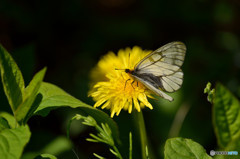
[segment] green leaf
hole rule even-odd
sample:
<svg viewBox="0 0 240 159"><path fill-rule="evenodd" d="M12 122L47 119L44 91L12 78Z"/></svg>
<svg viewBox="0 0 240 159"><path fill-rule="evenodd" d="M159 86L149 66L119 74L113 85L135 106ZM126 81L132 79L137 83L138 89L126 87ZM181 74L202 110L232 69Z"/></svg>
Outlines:
<svg viewBox="0 0 240 159"><path fill-rule="evenodd" d="M38 156L33 159L56 159L58 158L50 154L42 154Z"/></svg>
<svg viewBox="0 0 240 159"><path fill-rule="evenodd" d="M41 100L41 102L37 102L35 103L40 105L34 106L38 108L37 109L34 113L35 115L39 115L46 116L49 112L50 110L54 109L68 106L72 108L77 108L82 112L86 113L87 115L91 116L99 123L107 123L111 129L113 134L114 139L118 142L119 142L118 128L115 122L105 113L91 106L86 104L67 93L65 91L58 87L54 85L49 83L43 82L39 90L39 100Z"/></svg>
<svg viewBox="0 0 240 159"><path fill-rule="evenodd" d="M240 152L240 135L239 137L234 139L235 140L231 140L233 141L229 143L225 149L226 151L230 151L235 150L233 151L238 151L239 154Z"/></svg>
<svg viewBox="0 0 240 159"><path fill-rule="evenodd" d="M236 139L240 133L240 104L237 98L228 90L221 84L217 82L216 89L216 90L213 107L213 123L218 142L219 146L223 148L227 146L231 141Z"/></svg>
<svg viewBox="0 0 240 159"><path fill-rule="evenodd" d="M10 128L14 128L18 126L18 125L14 117L10 114L6 112L0 112L0 117L6 119Z"/></svg>
<svg viewBox="0 0 240 159"><path fill-rule="evenodd" d="M5 129L9 129L10 127L7 120L5 118L1 117L0 118L0 132Z"/></svg>
<svg viewBox="0 0 240 159"><path fill-rule="evenodd" d="M79 106L88 107L92 107L84 103L67 93L65 91L51 83L43 82L39 90L39 93L41 97L42 97L41 102L34 114L38 114L44 116L46 116L49 112L50 110L65 106L69 106L73 108L78 108Z"/></svg>
<svg viewBox="0 0 240 159"><path fill-rule="evenodd" d="M6 128L0 132L0 154L1 158L8 159L13 159L20 158L22 153L25 146L28 142L31 134L28 126L27 125L25 126L20 126L16 128L6 129L8 128ZM15 118L6 113L1 113L0 116L5 118L8 122L8 123L12 123L12 120Z"/></svg>
<svg viewBox="0 0 240 159"><path fill-rule="evenodd" d="M232 153L232 155L219 155L213 156L217 159L234 159L238 158L238 155L235 154L238 153L239 155L240 149L240 136L230 142L224 149L224 151L227 151L228 153Z"/></svg>
<svg viewBox="0 0 240 159"><path fill-rule="evenodd" d="M221 151L227 151L229 153L233 153L230 155L215 155L214 158L217 159L235 159L239 157L238 154L239 156L240 148L240 133L238 137L237 137L228 144L223 150L218 150ZM237 156L236 154L237 152Z"/></svg>
<svg viewBox="0 0 240 159"><path fill-rule="evenodd" d="M165 159L211 159L211 158L206 152L204 148L199 144L195 142L190 139L178 138L173 138L167 140L165 145L164 152Z"/></svg>
<svg viewBox="0 0 240 159"><path fill-rule="evenodd" d="M20 70L15 62L9 53L0 45L0 64L1 76L4 90L7 97L12 110L14 112L22 102L23 101L24 87L25 89L24 80L22 74Z"/></svg>
<svg viewBox="0 0 240 159"><path fill-rule="evenodd" d="M23 151L24 147L28 142L31 134L28 126L20 126L16 128L14 127L18 126L18 125L15 119L12 115L9 114L4 112L0 112L0 118L4 118L8 123L9 124L9 128L6 128L1 131L0 132L0 154L1 158L8 159L13 159L20 158Z"/></svg>
<svg viewBox="0 0 240 159"><path fill-rule="evenodd" d="M42 82L46 71L46 68L44 68L35 75L28 86L26 88L24 94L24 99L22 103L17 109L15 113L17 121L20 122L24 120L24 123L26 123L28 118L32 115L30 114L27 113L34 113L32 112L34 111L30 112L30 110L33 106L34 108L33 103L37 95ZM28 114L28 116L26 115Z"/></svg>

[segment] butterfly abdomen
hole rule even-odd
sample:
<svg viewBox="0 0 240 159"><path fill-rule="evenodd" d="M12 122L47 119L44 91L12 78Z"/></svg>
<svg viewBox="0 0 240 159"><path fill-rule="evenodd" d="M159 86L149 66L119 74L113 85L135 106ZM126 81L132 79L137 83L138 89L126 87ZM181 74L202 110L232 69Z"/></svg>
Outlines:
<svg viewBox="0 0 240 159"><path fill-rule="evenodd" d="M161 87L162 89L162 83L159 78L150 73L139 74L134 71L132 73L133 77L134 76L144 80L144 81L148 81L150 83L156 88Z"/></svg>

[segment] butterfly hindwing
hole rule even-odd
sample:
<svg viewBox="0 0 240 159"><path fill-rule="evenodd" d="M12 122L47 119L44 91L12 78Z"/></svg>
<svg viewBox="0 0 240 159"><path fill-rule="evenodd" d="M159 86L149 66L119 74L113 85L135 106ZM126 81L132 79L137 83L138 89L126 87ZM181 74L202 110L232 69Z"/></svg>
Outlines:
<svg viewBox="0 0 240 159"><path fill-rule="evenodd" d="M180 89L181 86L183 81L183 71L182 73L181 69L179 70L173 74L165 76L159 77L160 80L162 84L163 85L159 86L161 89L167 92L173 92L179 89Z"/></svg>
<svg viewBox="0 0 240 159"><path fill-rule="evenodd" d="M138 76L134 76L135 78L143 84L149 89L157 95L161 97L170 101L173 101L173 98L162 91L150 82L144 78L139 78Z"/></svg>

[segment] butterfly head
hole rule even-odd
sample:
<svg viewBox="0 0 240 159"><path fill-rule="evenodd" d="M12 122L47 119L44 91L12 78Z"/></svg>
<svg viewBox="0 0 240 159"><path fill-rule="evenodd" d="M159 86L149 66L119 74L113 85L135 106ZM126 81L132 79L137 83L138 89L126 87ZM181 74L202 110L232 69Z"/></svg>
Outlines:
<svg viewBox="0 0 240 159"><path fill-rule="evenodd" d="M133 70L127 69L125 69L125 72L128 73L132 74L133 72Z"/></svg>

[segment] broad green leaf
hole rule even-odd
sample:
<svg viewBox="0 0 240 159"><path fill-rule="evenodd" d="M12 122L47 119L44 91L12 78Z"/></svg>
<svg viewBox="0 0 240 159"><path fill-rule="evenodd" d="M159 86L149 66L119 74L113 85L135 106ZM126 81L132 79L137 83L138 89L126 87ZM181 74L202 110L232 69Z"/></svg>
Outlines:
<svg viewBox="0 0 240 159"><path fill-rule="evenodd" d="M221 84L217 82L215 97L213 103L213 123L219 146L223 148L227 146L230 142L236 138L237 138L240 133L240 104L237 98L228 90Z"/></svg>
<svg viewBox="0 0 240 159"><path fill-rule="evenodd" d="M56 159L58 158L50 154L42 154L38 156L33 159Z"/></svg>
<svg viewBox="0 0 240 159"><path fill-rule="evenodd" d="M16 128L13 128L9 129L5 128L4 130L0 131L0 157L4 159L15 159L20 158L22 153L25 146L28 142L31 134L28 126L27 125L25 126L20 126ZM8 113L1 113L0 116L5 118L8 122L8 123L12 123L12 120L15 118L12 116L6 114Z"/></svg>
<svg viewBox="0 0 240 159"><path fill-rule="evenodd" d="M38 100L41 100L41 102L36 102L36 104L41 104L38 106L34 106L38 108L37 109L33 114L45 116L49 113L50 110L62 107L64 107L68 106L72 108L78 108L80 111L85 113L91 116L99 123L107 123L111 129L113 134L114 139L116 139L118 143L118 128L115 122L105 113L91 106L84 103L67 93L65 91L58 87L54 85L49 83L43 82L39 90L39 96Z"/></svg>
<svg viewBox="0 0 240 159"><path fill-rule="evenodd" d="M216 155L215 154L214 159L234 159L239 158L240 148L240 135L237 137L228 144L223 150L218 150L221 151L226 151L231 154L228 155ZM236 154L237 152L237 156Z"/></svg>
<svg viewBox="0 0 240 159"><path fill-rule="evenodd" d="M206 152L204 148L199 144L195 142L190 139L178 138L167 139L164 149L164 153L165 159L211 159L211 158Z"/></svg>
<svg viewBox="0 0 240 159"><path fill-rule="evenodd" d="M42 82L46 71L46 68L44 68L35 75L28 86L26 88L24 94L24 98L22 103L17 109L15 113L16 118L19 123L25 119L24 123L26 123L27 119L26 120L27 114L31 112L29 112L37 95Z"/></svg>
<svg viewBox="0 0 240 159"><path fill-rule="evenodd" d="M230 142L225 149L227 151L232 151L235 150L233 151L238 151L239 154L240 152L240 134L239 136Z"/></svg>
<svg viewBox="0 0 240 159"><path fill-rule="evenodd" d="M0 132L5 129L9 129L10 127L7 120L5 118L1 117L0 118Z"/></svg>
<svg viewBox="0 0 240 159"><path fill-rule="evenodd" d="M9 159L13 159L20 158L21 155L25 146L28 142L31 134L28 126L20 126L17 123L14 117L11 115L5 112L0 112L0 118L4 118L7 122L9 124L9 128L6 128L1 131L0 132L0 158ZM17 126L19 126L20 127L14 128Z"/></svg>
<svg viewBox="0 0 240 159"><path fill-rule="evenodd" d="M240 134L239 136L230 142L226 147L225 149L224 147L224 151L227 151L229 153L233 153L230 155L218 155L214 157L217 159L235 159L239 157L240 149ZM237 153L238 153L238 155L234 154Z"/></svg>
<svg viewBox="0 0 240 159"><path fill-rule="evenodd" d="M236 153L237 151L238 155L231 155L225 156L224 155L225 159L236 159L236 157L239 157L240 149L240 135L239 133L238 137L237 137L228 144L224 150L229 152L236 151L232 153Z"/></svg>
<svg viewBox="0 0 240 159"><path fill-rule="evenodd" d="M46 116L49 112L50 110L55 109L59 107L65 106L69 106L73 108L76 108L80 106L84 106L91 107L65 92L65 91L51 83L43 82L39 90L39 92L41 96L42 97L41 102L37 109L34 113L41 114L39 115Z"/></svg>
<svg viewBox="0 0 240 159"><path fill-rule="evenodd" d="M0 117L1 117L7 120L8 124L10 128L14 128L18 126L18 125L14 117L10 114L6 112L0 112Z"/></svg>
<svg viewBox="0 0 240 159"><path fill-rule="evenodd" d="M24 80L22 74L20 70L15 62L9 53L0 45L0 64L1 76L4 90L7 97L13 113L22 102L23 101L24 87L25 89Z"/></svg>

